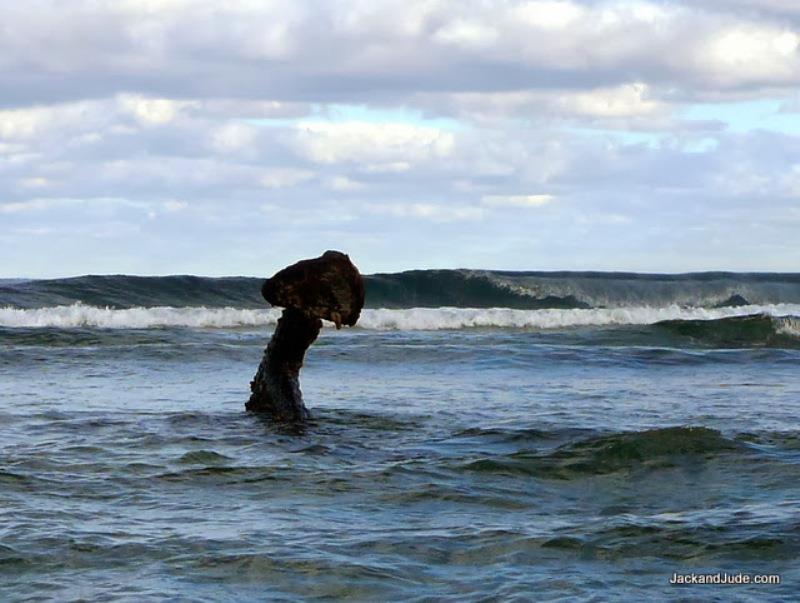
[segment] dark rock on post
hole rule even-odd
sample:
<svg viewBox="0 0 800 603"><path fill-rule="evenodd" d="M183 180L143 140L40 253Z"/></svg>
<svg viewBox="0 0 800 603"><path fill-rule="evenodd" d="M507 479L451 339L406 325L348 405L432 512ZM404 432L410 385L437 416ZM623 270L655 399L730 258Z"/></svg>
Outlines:
<svg viewBox="0 0 800 603"><path fill-rule="evenodd" d="M263 284L262 295L271 305L285 308L267 347L260 365L251 385L251 396L245 407L249 410L268 414L273 420L281 422L301 422L311 417L303 402L299 382L299 374L307 348L315 341L322 326L322 319L331 320L338 330L342 325L355 326L364 303L364 289L362 277L347 255L336 251L326 251L321 257L298 262L278 272Z"/></svg>

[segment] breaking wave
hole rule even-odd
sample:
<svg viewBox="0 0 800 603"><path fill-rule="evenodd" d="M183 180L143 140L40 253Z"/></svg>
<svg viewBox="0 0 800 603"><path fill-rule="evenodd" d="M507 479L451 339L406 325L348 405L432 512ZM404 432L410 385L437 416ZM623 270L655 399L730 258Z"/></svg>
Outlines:
<svg viewBox="0 0 800 603"><path fill-rule="evenodd" d="M800 305L800 274L699 273L666 275L652 274L582 272L511 272L480 270L417 270L391 274L365 275L366 308L509 308L521 310L652 307L665 308L673 306L710 308L788 303ZM71 305L78 301L88 306L133 309L140 307L187 307L259 309L265 307L260 292L262 279L245 277L214 278L191 276L146 277L119 275L108 275L45 280L0 280L0 306L31 309Z"/></svg>
<svg viewBox="0 0 800 603"><path fill-rule="evenodd" d="M475 328L560 329L574 327L599 327L619 325L651 325L674 334L699 339L713 339L714 333L721 333L722 339L736 337L753 343L773 336L800 337L800 320L792 316L800 316L800 303L716 308L686 308L671 306L663 308L637 307L602 309L558 309L524 310L505 308L452 308L364 309L357 328L376 330L453 330ZM0 327L25 327L139 329L166 327L205 328L231 328L268 327L275 324L280 316L281 309L256 309L192 307L141 307L118 309L76 304L32 309L0 308Z"/></svg>
<svg viewBox="0 0 800 603"><path fill-rule="evenodd" d="M7 308L0 309L0 327L27 327L84 328L88 327L120 329L141 329L161 327L215 328L255 327L275 324L281 313L281 309L269 309L263 310L234 308L156 307L139 307L123 309L90 306L79 303L69 305L31 309Z"/></svg>

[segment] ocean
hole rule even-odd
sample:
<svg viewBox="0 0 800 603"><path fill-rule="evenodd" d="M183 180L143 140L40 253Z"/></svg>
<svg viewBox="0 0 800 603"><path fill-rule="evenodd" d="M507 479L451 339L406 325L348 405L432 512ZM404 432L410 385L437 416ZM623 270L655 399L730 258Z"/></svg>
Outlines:
<svg viewBox="0 0 800 603"><path fill-rule="evenodd" d="M302 428L277 425L244 410L252 378L281 310L266 308L255 278L88 276L64 280L0 280L0 601L637 601L787 601L800 595L800 275L711 273L676 275L430 270L366 276L367 305L357 327L338 331L328 324L307 354L300 382L313 420ZM750 584L672 585L676 577L695 574L749 580Z"/></svg>

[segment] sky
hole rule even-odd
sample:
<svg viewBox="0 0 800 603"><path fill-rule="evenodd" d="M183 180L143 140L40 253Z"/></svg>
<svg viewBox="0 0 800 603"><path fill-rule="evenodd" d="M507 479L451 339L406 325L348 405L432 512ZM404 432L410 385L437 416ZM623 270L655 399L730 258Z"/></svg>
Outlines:
<svg viewBox="0 0 800 603"><path fill-rule="evenodd" d="M56 277L85 274L269 275L286 264L333 249L344 250L364 273L455 267L516 270L614 270L660 272L713 270L800 271L800 3L795 0L530 0L230 0L28 0L0 4L0 277Z"/></svg>

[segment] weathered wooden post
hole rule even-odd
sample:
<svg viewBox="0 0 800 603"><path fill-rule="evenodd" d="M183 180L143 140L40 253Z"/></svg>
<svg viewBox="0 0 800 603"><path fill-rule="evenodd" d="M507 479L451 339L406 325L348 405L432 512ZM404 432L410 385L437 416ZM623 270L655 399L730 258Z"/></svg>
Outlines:
<svg viewBox="0 0 800 603"><path fill-rule="evenodd" d="M338 330L342 325L355 326L364 303L364 289L362 277L347 255L337 251L326 251L321 257L298 262L278 272L263 284L262 295L271 305L285 308L265 352L256 374L251 383L251 395L246 405L247 410L267 414L277 422L301 422L311 417L303 402L299 382L299 374L307 348L315 341L322 326L322 319L331 320Z"/></svg>

